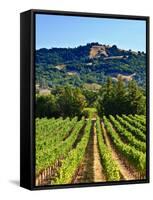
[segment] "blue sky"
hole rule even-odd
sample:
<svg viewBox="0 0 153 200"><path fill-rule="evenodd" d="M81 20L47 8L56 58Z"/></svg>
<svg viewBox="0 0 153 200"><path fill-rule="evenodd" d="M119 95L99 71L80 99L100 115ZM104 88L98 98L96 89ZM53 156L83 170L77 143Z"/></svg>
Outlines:
<svg viewBox="0 0 153 200"><path fill-rule="evenodd" d="M36 14L36 49L44 48L61 47L76 47L80 45L84 45L91 42L98 42L102 44L112 45L116 44L119 48L126 49L131 49L135 51L146 51L146 22L141 20L134 20L116 19L98 18L84 17L62 16L54 15Z"/></svg>

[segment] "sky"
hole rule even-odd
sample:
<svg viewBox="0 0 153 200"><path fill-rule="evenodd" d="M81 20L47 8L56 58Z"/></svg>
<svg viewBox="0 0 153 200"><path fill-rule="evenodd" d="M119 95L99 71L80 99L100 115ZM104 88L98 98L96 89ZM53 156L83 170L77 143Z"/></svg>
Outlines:
<svg viewBox="0 0 153 200"><path fill-rule="evenodd" d="M41 14L36 14L36 49L45 48L49 49L53 47L76 47L82 45L86 45L87 43L96 42L107 45L117 45L118 48L129 50L130 49L134 51L142 51L146 52L146 22L143 20L114 19L102 18L85 17L69 16L64 16Z"/></svg>

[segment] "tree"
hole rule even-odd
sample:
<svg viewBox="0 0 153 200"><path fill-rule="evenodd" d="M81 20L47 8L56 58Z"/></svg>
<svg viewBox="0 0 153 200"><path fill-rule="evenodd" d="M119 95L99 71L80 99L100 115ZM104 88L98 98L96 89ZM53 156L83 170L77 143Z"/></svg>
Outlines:
<svg viewBox="0 0 153 200"><path fill-rule="evenodd" d="M69 86L67 86L61 90L61 92L58 97L58 109L62 116L71 116L69 117L77 116L81 116L83 108L86 106L86 100L84 95L82 94L80 89L78 88L73 88Z"/></svg>
<svg viewBox="0 0 153 200"><path fill-rule="evenodd" d="M57 114L56 100L54 95L50 94L48 95L37 95L36 98L36 117L43 118L41 117L46 117L50 118L51 117L55 117Z"/></svg>
<svg viewBox="0 0 153 200"><path fill-rule="evenodd" d="M115 85L114 96L114 104L113 104L115 108L115 114L126 114L127 110L127 91L125 85L125 84L122 80L120 76L118 79L118 80Z"/></svg>
<svg viewBox="0 0 153 200"><path fill-rule="evenodd" d="M48 84L46 80L44 79L46 78L43 78L39 80L40 86L40 88L47 88L48 86Z"/></svg>
<svg viewBox="0 0 153 200"><path fill-rule="evenodd" d="M97 108L99 114L102 115L113 115L120 114L118 115L125 114L145 114L146 112L146 99L143 90L137 85L136 81L130 81L127 86L127 84L119 78L117 82L112 83L112 79L108 77L106 84L105 83L99 93Z"/></svg>
<svg viewBox="0 0 153 200"><path fill-rule="evenodd" d="M98 102L99 102L97 106L97 109L100 115L102 114L109 115L111 113L113 114L115 112L114 109L114 89L113 85L112 80L109 76L106 83L102 88L101 90L100 88L99 98Z"/></svg>
<svg viewBox="0 0 153 200"><path fill-rule="evenodd" d="M98 93L92 90L84 89L82 92L86 99L87 103L87 107L94 107L95 105L95 103L98 97Z"/></svg>
<svg viewBox="0 0 153 200"><path fill-rule="evenodd" d="M146 99L144 95L143 96L143 91L139 88L136 82L137 81L131 80L133 81L129 82L128 87L128 101L127 99L129 106L129 114L145 114L146 112Z"/></svg>

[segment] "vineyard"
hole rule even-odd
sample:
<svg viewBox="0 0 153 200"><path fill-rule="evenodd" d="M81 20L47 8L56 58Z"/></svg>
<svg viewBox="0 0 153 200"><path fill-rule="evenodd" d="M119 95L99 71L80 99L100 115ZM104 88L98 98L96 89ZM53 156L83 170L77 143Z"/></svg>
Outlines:
<svg viewBox="0 0 153 200"><path fill-rule="evenodd" d="M129 115L115 116L109 115L108 117L104 116L105 117L85 118L79 119L75 117L71 119L68 117L64 119L61 117L57 119L53 118L49 119L46 118L36 119L36 163L35 174L36 178L35 182L36 186L43 185L73 184L78 183L85 183L128 180L136 180L145 179L146 173L146 119L144 115Z"/></svg>

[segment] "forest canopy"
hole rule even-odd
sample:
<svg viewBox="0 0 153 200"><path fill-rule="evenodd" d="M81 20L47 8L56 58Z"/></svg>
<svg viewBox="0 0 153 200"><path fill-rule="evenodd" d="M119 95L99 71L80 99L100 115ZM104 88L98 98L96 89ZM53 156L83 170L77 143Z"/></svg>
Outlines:
<svg viewBox="0 0 153 200"><path fill-rule="evenodd" d="M56 48L46 49L44 48L36 50L36 58L35 56L36 64L36 82L42 87L55 87L58 85L65 85L69 84L76 87L84 84L85 83L94 83L101 84L105 83L108 76L115 77L119 74L128 75L135 73L135 79L140 87L141 86L145 89L146 63L146 54L143 52L135 52L131 50L126 50L120 49L115 45L110 46L97 43L89 43L85 45L72 48Z"/></svg>
<svg viewBox="0 0 153 200"><path fill-rule="evenodd" d="M113 82L109 76L105 84L101 85L101 89L97 90L98 91L93 90L89 90L84 88L73 87L69 85L65 86L60 86L50 91L50 94L43 95L39 94L36 95L36 117L42 118L43 117L61 117L59 116L68 117L66 116L72 117L77 116L81 117L84 113L84 109L88 110L90 113L90 109L85 108L92 108L96 109L99 115L110 115L120 114L118 115L125 114L146 114L146 104L145 91L133 80L127 83L120 79L116 82Z"/></svg>

